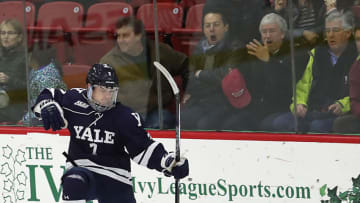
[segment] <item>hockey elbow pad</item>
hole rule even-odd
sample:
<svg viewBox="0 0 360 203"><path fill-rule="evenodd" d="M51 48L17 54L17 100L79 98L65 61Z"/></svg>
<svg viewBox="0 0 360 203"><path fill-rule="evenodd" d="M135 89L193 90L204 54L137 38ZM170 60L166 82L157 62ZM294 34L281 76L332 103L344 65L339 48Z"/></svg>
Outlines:
<svg viewBox="0 0 360 203"><path fill-rule="evenodd" d="M43 121L44 129L47 130L51 128L54 131L62 129L67 128L68 123L66 119L64 118L63 111L59 104L57 102L53 101L48 101L47 103L40 107L41 108L40 112L42 121Z"/></svg>
<svg viewBox="0 0 360 203"><path fill-rule="evenodd" d="M169 176L174 176L175 179L181 179L189 175L189 166L187 158L183 157L180 157L180 161L176 162L175 159L175 154L174 152L170 152L163 157L161 161L161 166L163 169L163 171L162 171L165 175L166 176L171 177Z"/></svg>

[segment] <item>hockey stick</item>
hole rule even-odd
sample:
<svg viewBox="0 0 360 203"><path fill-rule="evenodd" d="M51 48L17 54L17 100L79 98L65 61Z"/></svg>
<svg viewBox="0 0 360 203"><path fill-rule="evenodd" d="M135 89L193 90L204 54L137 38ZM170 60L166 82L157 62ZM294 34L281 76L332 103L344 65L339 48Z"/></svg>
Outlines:
<svg viewBox="0 0 360 203"><path fill-rule="evenodd" d="M180 98L179 89L175 81L168 71L167 72L166 68L156 61L154 61L154 64L156 68L158 68L168 81L172 89L176 99L176 136L175 157L175 161L178 162L180 161L180 113ZM175 203L179 203L179 179L175 179Z"/></svg>

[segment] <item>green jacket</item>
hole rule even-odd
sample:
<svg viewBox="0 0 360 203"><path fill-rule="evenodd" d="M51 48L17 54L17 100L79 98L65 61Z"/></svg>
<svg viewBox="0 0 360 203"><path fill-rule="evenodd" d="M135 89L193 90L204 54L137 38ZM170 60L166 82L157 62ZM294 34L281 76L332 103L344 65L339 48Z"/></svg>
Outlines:
<svg viewBox="0 0 360 203"><path fill-rule="evenodd" d="M117 45L109 52L101 58L100 63L104 63L109 64L114 67L118 77L120 86L119 89L118 100L125 105L130 107L140 113L146 113L158 108L157 93L157 88L156 69L153 64L155 60L155 43L149 40L146 44L147 71L134 62L130 57L122 52ZM188 72L187 58L185 54L176 51L166 44L160 43L159 47L160 53L160 63L167 68L172 76L182 79L182 84L185 85ZM161 75L162 97L163 107L166 108L171 102L174 97L170 86L166 79Z"/></svg>
<svg viewBox="0 0 360 203"><path fill-rule="evenodd" d="M332 67L330 60L330 55L328 51L328 47L321 47L311 50L309 60L304 73L301 79L296 86L296 90L297 104L302 104L308 107L308 109L313 110L321 111L321 108L325 108L334 103L340 103L342 112L345 113L350 111L349 86L348 78L350 68L357 55L355 45L349 42L349 44L342 54L338 59L336 64ZM294 112L294 100L290 106L290 110Z"/></svg>

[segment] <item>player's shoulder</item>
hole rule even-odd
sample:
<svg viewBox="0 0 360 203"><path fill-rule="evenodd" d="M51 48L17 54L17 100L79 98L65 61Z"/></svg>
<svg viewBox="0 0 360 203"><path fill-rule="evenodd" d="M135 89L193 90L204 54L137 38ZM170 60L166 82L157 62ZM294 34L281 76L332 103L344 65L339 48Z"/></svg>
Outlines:
<svg viewBox="0 0 360 203"><path fill-rule="evenodd" d="M115 107L112 109L114 116L115 117L122 123L129 126L130 125L142 126L143 121L142 118L139 113L135 112L134 110L129 107L124 105L119 102L117 102Z"/></svg>
<svg viewBox="0 0 360 203"><path fill-rule="evenodd" d="M92 111L92 109L90 107L86 98L86 89L80 88L74 88L67 90L63 98L63 102L64 106L69 108L70 109L80 111Z"/></svg>

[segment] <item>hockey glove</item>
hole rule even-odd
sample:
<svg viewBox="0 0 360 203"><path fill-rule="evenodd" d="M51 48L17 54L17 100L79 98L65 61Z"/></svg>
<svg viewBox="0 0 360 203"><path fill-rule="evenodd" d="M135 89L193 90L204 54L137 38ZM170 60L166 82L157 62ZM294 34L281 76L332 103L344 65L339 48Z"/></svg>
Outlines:
<svg viewBox="0 0 360 203"><path fill-rule="evenodd" d="M189 167L188 160L184 157L180 157L180 161L178 162L175 161L175 154L174 152L170 152L170 153L164 156L161 161L161 165L163 169L163 174L164 172L165 176L171 177L169 176L174 176L175 179L181 179L189 175Z"/></svg>
<svg viewBox="0 0 360 203"><path fill-rule="evenodd" d="M66 128L67 126L67 122L65 118L63 116L63 112L61 108L58 103L54 102L49 102L41 108L41 116L45 130L47 130L51 127L53 131L59 130L62 128Z"/></svg>

